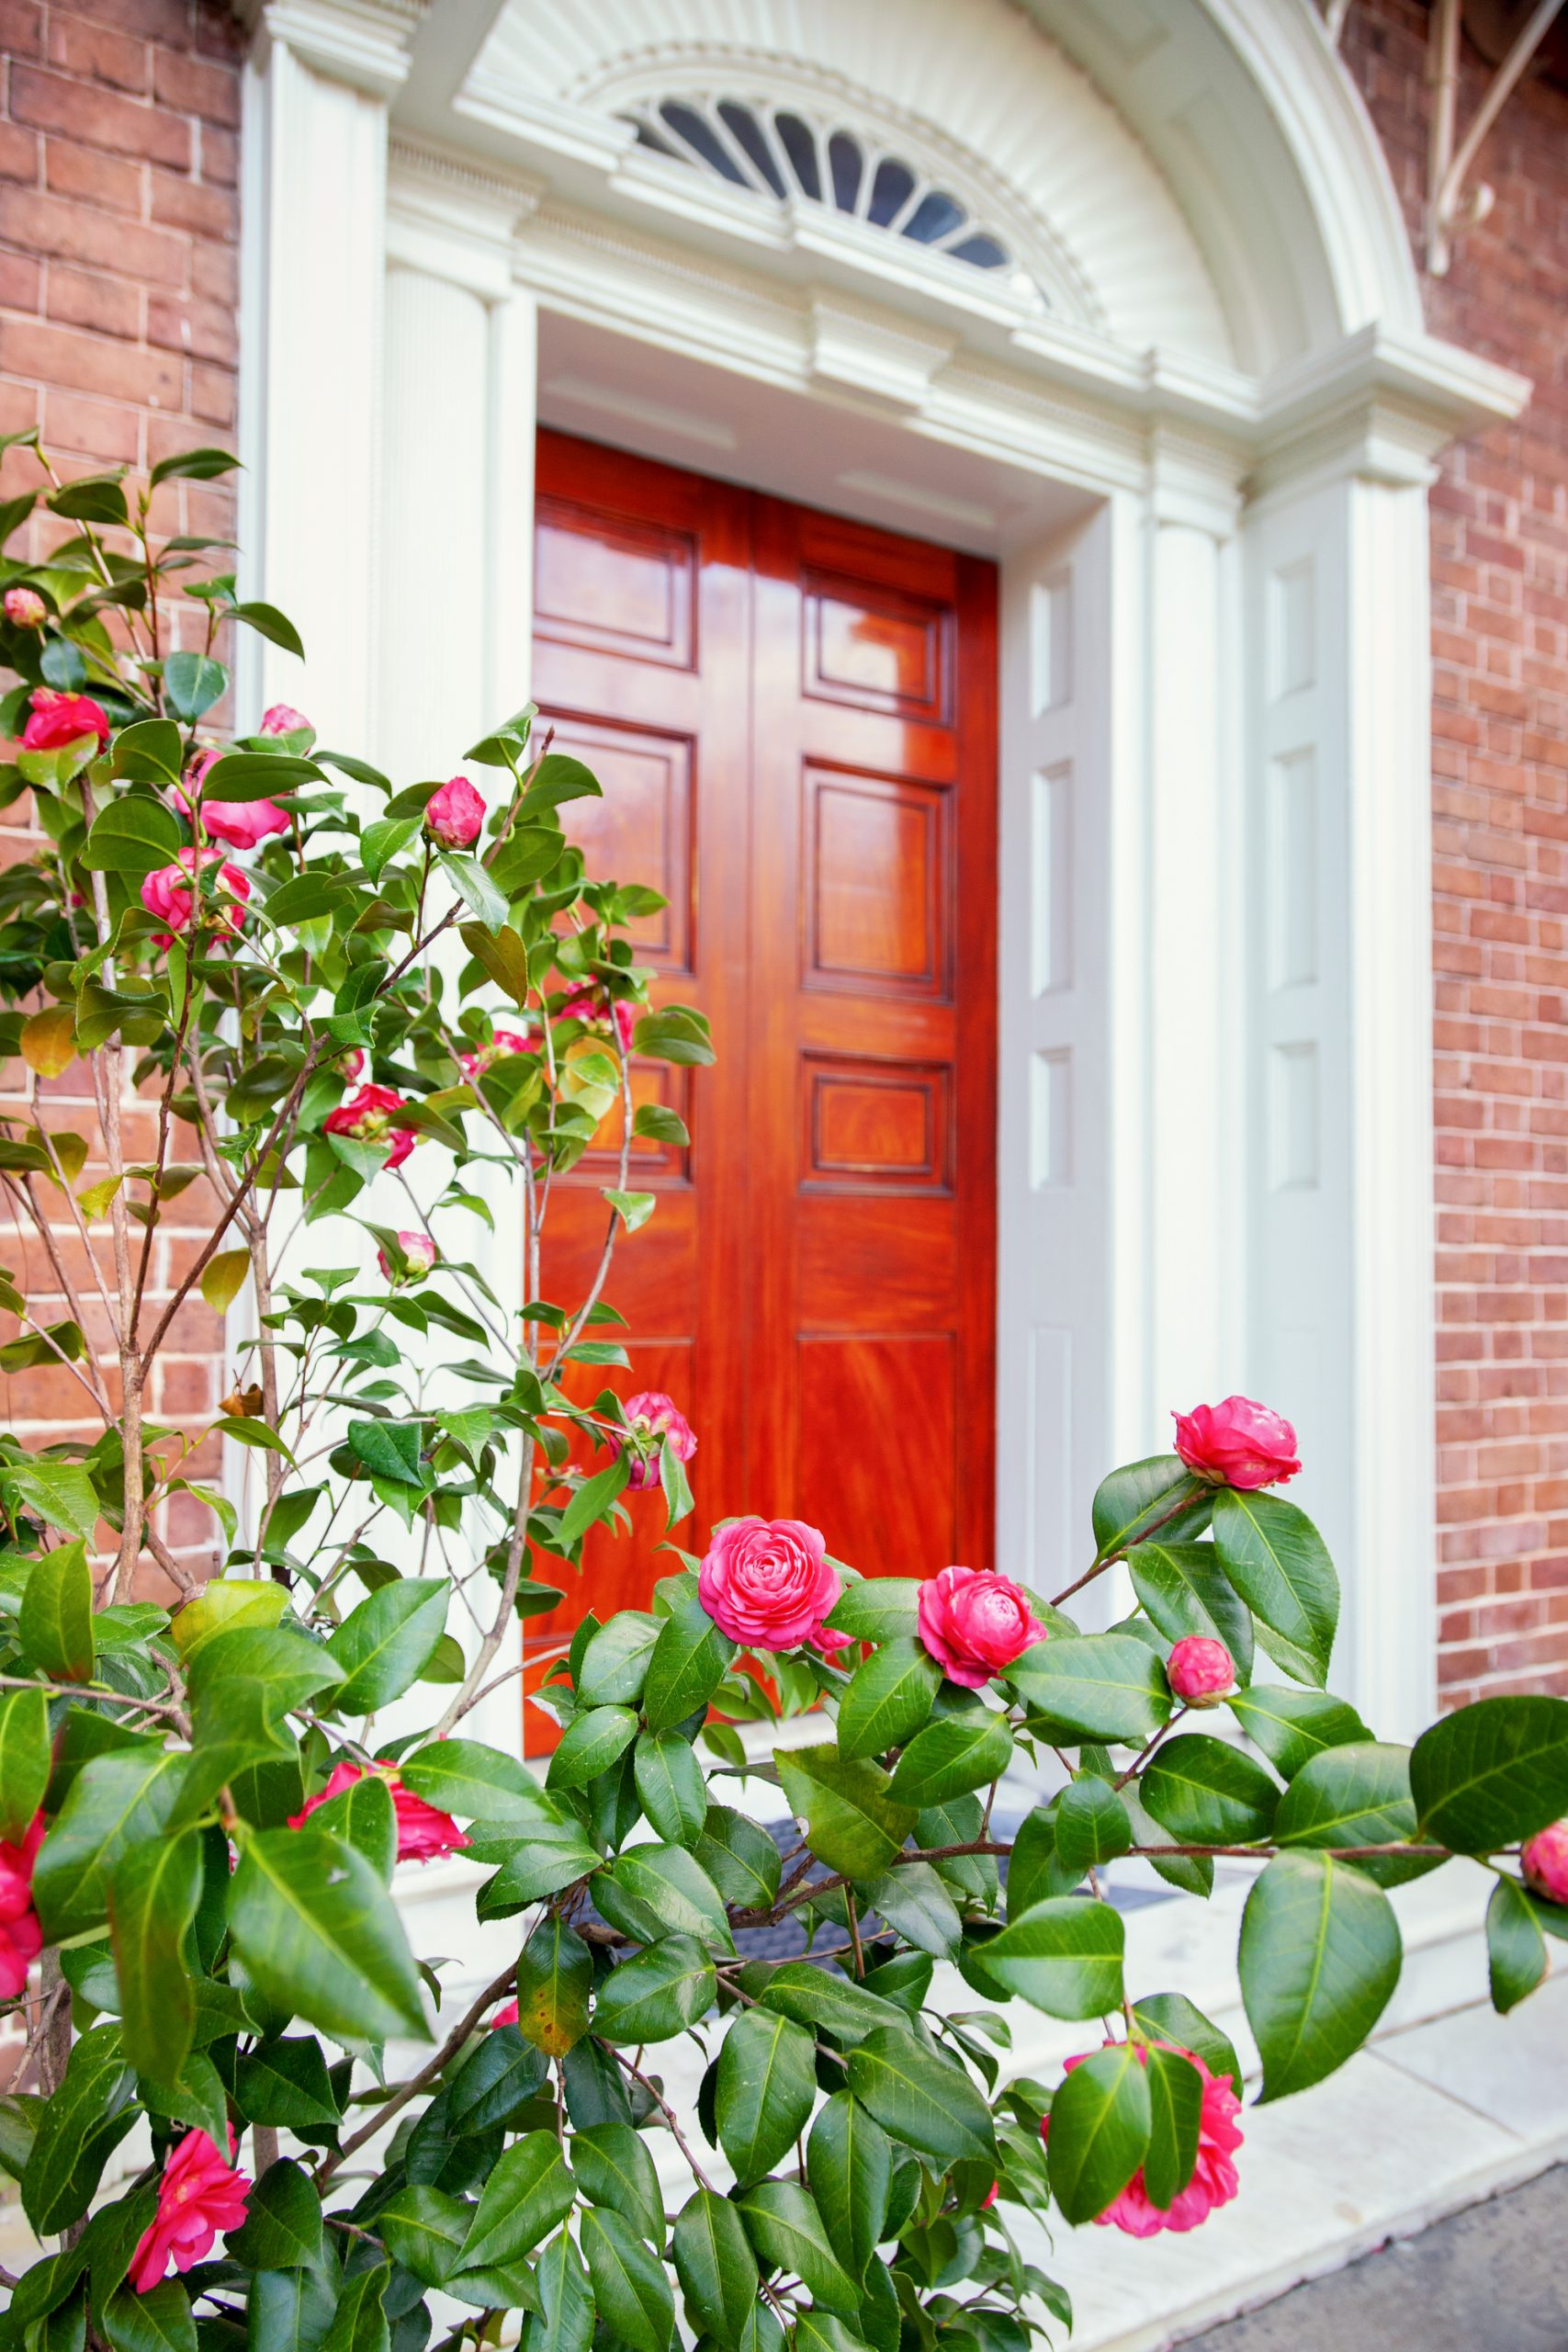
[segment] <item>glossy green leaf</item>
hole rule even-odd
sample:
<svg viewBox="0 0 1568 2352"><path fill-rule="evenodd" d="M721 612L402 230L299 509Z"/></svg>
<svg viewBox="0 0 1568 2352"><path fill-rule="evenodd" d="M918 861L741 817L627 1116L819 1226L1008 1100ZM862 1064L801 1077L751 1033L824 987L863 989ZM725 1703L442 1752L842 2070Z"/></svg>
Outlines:
<svg viewBox="0 0 1568 2352"><path fill-rule="evenodd" d="M1465 1854L1488 1852L1530 1837L1568 1812L1568 1700L1545 1696L1485 1698L1444 1717L1424 1733L1410 1755L1410 1782L1421 1836Z"/></svg>
<svg viewBox="0 0 1568 2352"><path fill-rule="evenodd" d="M649 1943L667 1934L684 1934L729 1953L734 1948L721 1895L695 1859L680 1848L665 1844L649 1844L629 1849L593 1880L593 1892L598 1906L607 1919L638 1940Z"/></svg>
<svg viewBox="0 0 1568 2352"><path fill-rule="evenodd" d="M613 2334L633 2352L668 2352L673 2330L673 2297L663 2264L655 2258L618 2212L590 2206L581 2215L580 2233L598 2312Z"/></svg>
<svg viewBox="0 0 1568 2352"><path fill-rule="evenodd" d="M175 2084L190 2049L195 2023L195 1993L183 1959L186 1932L195 1915L202 1873L200 1838L187 1830L177 1837L154 1838L129 1848L116 1862L108 1880L107 1903L117 1978L121 1996L121 2041L125 2060L141 2075L164 2086Z"/></svg>
<svg viewBox="0 0 1568 2352"><path fill-rule="evenodd" d="M1225 1702L1243 1729L1280 1774L1289 1779L1314 1757L1331 1747L1369 1739L1372 1736L1350 1703L1322 1691L1293 1687L1254 1684L1248 1690L1231 1694Z"/></svg>
<svg viewBox="0 0 1568 2352"><path fill-rule="evenodd" d="M662 1624L651 1654L643 1697L643 1711L649 1730L659 1732L681 1723L706 1705L737 1654L736 1645L721 1633L694 1592L682 1598Z"/></svg>
<svg viewBox="0 0 1568 2352"><path fill-rule="evenodd" d="M99 2315L102 2331L113 2352L197 2352L197 2332L189 2297L183 2284L168 2278L141 2295L126 2286L114 2292Z"/></svg>
<svg viewBox="0 0 1568 2352"><path fill-rule="evenodd" d="M687 1739L675 1730L640 1736L634 1750L635 1786L646 1815L660 1839L691 1848L702 1831L706 1815L706 1785L703 1771Z"/></svg>
<svg viewBox="0 0 1568 2352"><path fill-rule="evenodd" d="M405 1578L380 1588L357 1605L332 1635L326 1650L346 1677L333 1696L338 1712L355 1716L378 1710L403 1694L423 1671L444 1633L452 1588L446 1578Z"/></svg>
<svg viewBox="0 0 1568 2352"><path fill-rule="evenodd" d="M1244 1844L1269 1836L1280 1793L1265 1769L1238 1749L1205 1734L1182 1734L1162 1743L1141 1775L1138 1792L1147 1812L1179 1843Z"/></svg>
<svg viewBox="0 0 1568 2352"><path fill-rule="evenodd" d="M401 1922L375 1868L346 1841L310 1827L256 1833L243 1846L231 1892L230 1918L233 1947L265 1996L327 2032L355 2041L402 2033L428 2039L419 1982Z"/></svg>
<svg viewBox="0 0 1568 2352"><path fill-rule="evenodd" d="M795 2180L770 2179L752 2187L739 2201L743 2223L762 2267L799 2277L817 2306L851 2316L860 2309L861 2289L838 2260L813 2196Z"/></svg>
<svg viewBox="0 0 1568 2352"><path fill-rule="evenodd" d="M570 2211L576 2192L557 2135L554 2132L534 2131L510 2144L491 2166L462 2249L459 2269L471 2270L512 2264L527 2256Z"/></svg>
<svg viewBox="0 0 1568 2352"><path fill-rule="evenodd" d="M617 1965L600 1984L593 2017L593 2032L608 2041L632 2046L671 2040L698 2021L713 2005L717 1986L713 1963L704 1946L690 1936L670 1935Z"/></svg>
<svg viewBox="0 0 1568 2352"><path fill-rule="evenodd" d="M547 1913L532 1932L520 1956L516 1976L519 2030L526 2041L553 2058L560 2055L580 2041L588 2029L589 1997L592 1983L592 1959L585 1944L559 1917Z"/></svg>
<svg viewBox="0 0 1568 2352"><path fill-rule="evenodd" d="M322 2220L320 2196L306 2172L294 2160L283 2159L273 2163L250 2189L243 2227L229 2235L225 2243L230 2256L249 2269L282 2269L320 2263L322 2251Z"/></svg>
<svg viewBox="0 0 1568 2352"><path fill-rule="evenodd" d="M654 2162L645 2140L631 2125L607 2121L574 2132L570 2145L571 2165L578 2188L592 2203L619 2213L639 2235L661 2254L665 2236L663 2199Z"/></svg>
<svg viewBox="0 0 1568 2352"><path fill-rule="evenodd" d="M115 1749L93 1758L76 1773L61 1811L39 1853L33 1874L33 1897L47 1939L61 1942L101 1924L107 1917L108 1875L126 1850L164 1832L177 1798L189 1759L178 1752L139 1747Z"/></svg>
<svg viewBox="0 0 1568 2352"><path fill-rule="evenodd" d="M1062 1866L1080 1877L1089 1868L1098 1866L1126 1852L1134 1841L1132 1825L1125 1804L1109 1783L1089 1773L1069 1782L1060 1794L1055 1808L1055 1844Z"/></svg>
<svg viewBox="0 0 1568 2352"><path fill-rule="evenodd" d="M85 1683L92 1679L96 1652L94 1623L94 1588L85 1542L78 1541L46 1553L34 1563L24 1591L17 1626L17 1636L29 1660L54 1679Z"/></svg>
<svg viewBox="0 0 1568 2352"><path fill-rule="evenodd" d="M1151 2203L1166 2211L1192 2177L1198 2152L1203 2093L1202 2078L1188 2058L1177 2052L1154 2047L1146 2052L1145 2067L1150 2102L1151 2129L1148 2148L1144 2162L1145 2187Z"/></svg>
<svg viewBox="0 0 1568 2352"><path fill-rule="evenodd" d="M1136 2049L1124 2042L1095 2052L1068 2073L1052 2101L1048 2153L1051 2189L1066 2219L1076 2225L1093 2220L1113 2201L1144 2161L1150 2145L1152 2120L1149 2085Z"/></svg>
<svg viewBox="0 0 1568 2352"><path fill-rule="evenodd" d="M1213 1536L1226 1576L1258 1622L1260 1645L1294 1679L1321 1688L1325 1683L1338 1620L1340 1587L1327 1551L1313 1522L1295 1506L1275 1496L1224 1488L1218 1491L1213 1507Z"/></svg>
<svg viewBox="0 0 1568 2352"><path fill-rule="evenodd" d="M1339 1849L1410 1842L1416 1835L1416 1814L1410 1792L1410 1750L1399 1747L1366 1741L1327 1748L1300 1770L1280 1800L1273 1834L1280 1844ZM1359 1866L1384 1885L1398 1883L1431 1866L1417 1858L1393 1857L1362 1860Z"/></svg>
<svg viewBox="0 0 1568 2352"><path fill-rule="evenodd" d="M789 1808L803 1824L809 1849L829 1868L855 1880L874 1876L886 1867L912 1830L919 1808L898 1803L892 1797L888 1774L867 1759L843 1758L831 1742L815 1746L774 1750L774 1759Z"/></svg>
<svg viewBox="0 0 1568 2352"><path fill-rule="evenodd" d="M242 2116L256 2123L306 2131L335 2128L340 2112L320 2041L313 2037L280 2036L262 2039L236 2061L234 2101Z"/></svg>
<svg viewBox="0 0 1568 2352"><path fill-rule="evenodd" d="M522 1846L479 1890L477 1899L478 1917L486 1920L511 1917L532 1902L559 1892L595 1869L603 1857L576 1820L552 1821L547 1818L529 1819Z"/></svg>
<svg viewBox="0 0 1568 2352"><path fill-rule="evenodd" d="M830 2096L812 2123L807 2152L809 2187L835 2256L851 2278L862 2280L883 2232L892 2181L893 2148L884 2130L847 2090Z"/></svg>
<svg viewBox="0 0 1568 2352"><path fill-rule="evenodd" d="M586 1710L610 1704L638 1705L648 1677L649 1660L665 1622L643 1611L619 1611L591 1637L575 1678L579 1704Z"/></svg>
<svg viewBox="0 0 1568 2352"><path fill-rule="evenodd" d="M570 1790L582 1787L614 1764L637 1736L638 1718L632 1707L607 1705L593 1708L573 1719L551 1757L547 1774L547 1786L552 1790Z"/></svg>
<svg viewBox="0 0 1568 2352"><path fill-rule="evenodd" d="M99 1505L89 1476L77 1463L36 1460L0 1466L0 1486L11 1505L41 1518L47 1524L90 1542L99 1519Z"/></svg>
<svg viewBox="0 0 1568 2352"><path fill-rule="evenodd" d="M961 1938L962 1924L951 1894L934 1869L923 1862L903 1863L865 1883L861 1899L868 1911L874 1912L916 1948L939 1959L953 1957Z"/></svg>
<svg viewBox="0 0 1568 2352"><path fill-rule="evenodd" d="M457 2197L423 2182L403 2188L378 2212L376 2224L389 2253L427 2288L442 2288L458 2266L464 2243L473 2216L473 2209Z"/></svg>
<svg viewBox="0 0 1568 2352"><path fill-rule="evenodd" d="M993 2120L984 2099L964 2069L899 2029L877 2029L848 2054L848 2087L891 2137L944 2164L970 2158L988 2162L994 2155Z"/></svg>
<svg viewBox="0 0 1568 2352"><path fill-rule="evenodd" d="M1229 2076L1233 2094L1241 2097L1244 2078L1235 2048L1230 2040L1182 1994L1164 1994L1145 1996L1134 2004L1134 2018L1141 2030L1152 2038L1199 2056L1216 2078Z"/></svg>
<svg viewBox="0 0 1568 2352"><path fill-rule="evenodd" d="M1263 2099L1280 2098L1325 2078L1359 2048L1382 2012L1398 1978L1402 1951L1398 1923L1386 1896L1354 1867L1317 1854L1289 1852L1275 1856L1250 1890L1243 1917L1237 1960L1243 1999L1264 2066Z"/></svg>
<svg viewBox="0 0 1568 2352"><path fill-rule="evenodd" d="M750 1819L724 1805L709 1804L703 1831L694 1849L696 1858L727 1902L744 1908L768 1907L777 1894L782 1871L780 1850L772 1837Z"/></svg>
<svg viewBox="0 0 1568 2352"><path fill-rule="evenodd" d="M852 1979L804 1959L775 1965L761 1963L755 1973L747 1970L740 1979L741 1986L767 2008L807 2027L824 2030L844 2045L855 2043L878 2027L906 2028L908 2019L897 2005Z"/></svg>
<svg viewBox="0 0 1568 2352"><path fill-rule="evenodd" d="M568 2233L564 2229L550 2240L536 2261L533 2273L541 2308L528 2316L522 2342L522 2352L590 2352L595 2313L586 2272Z"/></svg>
<svg viewBox="0 0 1568 2352"><path fill-rule="evenodd" d="M1127 1566L1134 1590L1153 1624L1172 1642L1195 1636L1217 1639L1227 1648L1243 1684L1249 1679L1255 1649L1251 1614L1227 1578L1215 1545L1208 1543L1171 1543L1160 1540L1135 1546L1127 1555Z"/></svg>
<svg viewBox="0 0 1568 2352"><path fill-rule="evenodd" d="M66 2229L85 2213L107 2156L134 2122L134 2078L122 2055L118 2027L100 2024L79 2038L73 2047L63 2080L42 2107L21 2186L22 2209L38 2234L52 2234Z"/></svg>
<svg viewBox="0 0 1568 2352"><path fill-rule="evenodd" d="M1115 1740L1141 1746L1168 1717L1171 1704L1159 1657L1145 1643L1128 1634L1104 1633L1065 1641L1055 1637L1035 1645L1008 1667L1006 1677L1032 1713L1043 1714L1069 1734L1092 1740Z"/></svg>
<svg viewBox="0 0 1568 2352"><path fill-rule="evenodd" d="M1547 1973L1547 1955L1543 1931L1521 1887L1511 1878L1497 1878L1485 1913L1490 1995L1495 2010L1505 2015L1536 1988Z"/></svg>
<svg viewBox="0 0 1568 2352"><path fill-rule="evenodd" d="M715 2103L719 2142L742 2186L771 2172L805 2127L816 2100L815 2051L811 2034L787 2018L759 2007L745 2010L731 2022L719 2052Z"/></svg>
<svg viewBox="0 0 1568 2352"><path fill-rule="evenodd" d="M538 1798L537 1782L519 1761L499 1749L470 1739L450 1738L435 1741L408 1756L399 1769L405 1786L429 1803L462 1819L496 1820L513 1811L528 1812Z"/></svg>
<svg viewBox="0 0 1568 2352"><path fill-rule="evenodd" d="M904 1748L892 1777L890 1793L895 1803L921 1807L943 1802L991 1784L1002 1777L1012 1760L1014 1742L1006 1714L976 1708L928 1724Z"/></svg>
<svg viewBox="0 0 1568 2352"><path fill-rule="evenodd" d="M1121 1916L1107 1905L1069 1895L1039 1901L984 1945L986 1973L1002 1985L1049 2014L1072 2019L1102 2016L1120 2008L1122 1994L1123 1925Z"/></svg>
<svg viewBox="0 0 1568 2352"><path fill-rule="evenodd" d="M840 1701L836 1742L841 1758L881 1757L887 1749L903 1746L925 1724L942 1679L941 1668L912 1634L891 1637L856 1668Z"/></svg>
<svg viewBox="0 0 1568 2352"><path fill-rule="evenodd" d="M20 1842L42 1804L50 1779L52 1761L47 1696L41 1688L12 1691L0 1700L0 1838L9 1842Z"/></svg>
<svg viewBox="0 0 1568 2352"><path fill-rule="evenodd" d="M1091 1511L1097 1559L1115 1558L1157 1533L1165 1543L1174 1543L1201 1535L1209 1521L1213 1490L1190 1475L1176 1456L1168 1453L1111 1471L1096 1490Z"/></svg>
<svg viewBox="0 0 1568 2352"><path fill-rule="evenodd" d="M397 1855L398 1829L395 1805L390 1788L383 1775L368 1771L318 1806L310 1817L314 1828L343 1838L369 1861L386 1885L390 1883Z"/></svg>
<svg viewBox="0 0 1568 2352"><path fill-rule="evenodd" d="M118 873L132 876L144 876L174 863L186 835L175 816L163 801L141 791L116 797L94 820L80 858L87 869Z"/></svg>
<svg viewBox="0 0 1568 2352"><path fill-rule="evenodd" d="M746 2321L760 2299L758 2266L738 2209L732 2201L709 2189L698 2188L677 2216L672 2237L673 2256L688 2315L695 2329L732 2352L738 2352Z"/></svg>
<svg viewBox="0 0 1568 2352"><path fill-rule="evenodd" d="M917 1637L919 1578L876 1576L848 1582L825 1622L831 1630L879 1645Z"/></svg>
<svg viewBox="0 0 1568 2352"><path fill-rule="evenodd" d="M548 2063L546 2054L526 2041L516 2026L505 2024L485 2032L447 2086L446 2128L454 2137L478 2133L511 2124L547 2079Z"/></svg>

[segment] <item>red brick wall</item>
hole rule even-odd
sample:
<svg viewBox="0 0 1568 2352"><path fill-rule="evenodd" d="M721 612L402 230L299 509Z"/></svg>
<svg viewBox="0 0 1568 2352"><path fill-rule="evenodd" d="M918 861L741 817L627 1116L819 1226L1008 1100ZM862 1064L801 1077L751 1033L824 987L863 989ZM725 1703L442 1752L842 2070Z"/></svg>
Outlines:
<svg viewBox="0 0 1568 2352"><path fill-rule="evenodd" d="M1438 1258L1440 1678L1448 1702L1518 1688L1568 1691L1568 94L1534 83L1512 97L1481 159L1497 198L1489 220L1457 242L1450 275L1426 283L1432 330L1531 377L1537 391L1520 421L1450 452L1433 496L1435 696L1433 763ZM1382 135L1415 235L1419 235L1426 182L1427 10L1414 0L1354 0L1345 54ZM1460 120L1469 120L1486 71L1468 49Z"/></svg>
<svg viewBox="0 0 1568 2352"><path fill-rule="evenodd" d="M172 451L214 441L234 446L241 32L221 0L85 0L76 6L0 0L0 432L35 424L63 474L122 463L140 472ZM150 1402L154 1416L193 1431L206 1428L226 1386L220 1323L197 1300L185 1309ZM90 1440L101 1425L73 1375L58 1367L0 1381L0 1416L33 1444L67 1436ZM154 1245L148 1299L166 1298L211 1223L206 1183L197 1183L170 1205ZM159 496L161 526L232 536L232 495L220 485L171 485ZM164 1515L164 1536L193 1575L211 1566L211 1516L179 1498ZM50 1300L53 1279L39 1244L18 1233L8 1204L0 1202L0 1263L20 1271L36 1303ZM49 1087L48 1125L96 1135L83 1064ZM107 1321L95 1301L85 1245L69 1230L62 1239L68 1274L88 1301L87 1328L114 1389ZM0 817L0 860L30 853L27 800ZM13 450L0 469L0 493L9 495L39 480L30 456ZM127 1152L152 1149L152 1111L130 1107ZM189 1131L175 1128L175 1156L194 1157ZM95 1233L95 1256L108 1269L107 1227ZM215 1474L214 1447L190 1475ZM69 1312L56 1296L44 1319Z"/></svg>

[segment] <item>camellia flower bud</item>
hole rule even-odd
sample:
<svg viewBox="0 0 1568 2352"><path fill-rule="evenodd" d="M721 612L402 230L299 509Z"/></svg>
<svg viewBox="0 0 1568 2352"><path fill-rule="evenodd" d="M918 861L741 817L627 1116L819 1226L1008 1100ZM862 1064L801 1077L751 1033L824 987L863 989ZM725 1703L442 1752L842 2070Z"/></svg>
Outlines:
<svg viewBox="0 0 1568 2352"><path fill-rule="evenodd" d="M395 1283L423 1280L434 1267L438 1254L435 1243L428 1234L417 1229L398 1230L397 1240L403 1262L396 1265L385 1249L378 1250L378 1262L382 1275Z"/></svg>
<svg viewBox="0 0 1568 2352"><path fill-rule="evenodd" d="M6 590L4 598L4 608L6 618L16 627L32 629L42 628L47 616L47 606L36 591L22 585L16 585Z"/></svg>
<svg viewBox="0 0 1568 2352"><path fill-rule="evenodd" d="M1568 1820L1559 1820L1527 1841L1521 1849L1521 1864L1526 1880L1537 1893L1554 1905L1568 1906Z"/></svg>
<svg viewBox="0 0 1568 2352"><path fill-rule="evenodd" d="M313 732L310 720L289 706L279 704L269 707L261 720L258 732L264 736L281 737L296 733Z"/></svg>
<svg viewBox="0 0 1568 2352"><path fill-rule="evenodd" d="M468 848L477 840L482 826L487 804L465 775L458 775L434 791L426 803L425 830L432 840L446 849Z"/></svg>
<svg viewBox="0 0 1568 2352"><path fill-rule="evenodd" d="M1235 1395L1214 1406L1200 1405L1188 1414L1175 1413L1177 1454L1192 1474L1211 1484L1250 1491L1292 1479L1303 1467L1296 1454L1296 1434L1291 1423L1271 1408Z"/></svg>
<svg viewBox="0 0 1568 2352"><path fill-rule="evenodd" d="M107 744L110 731L110 719L98 703L89 695L39 687L30 695L30 715L19 739L24 750L48 750L60 748L95 733L101 746Z"/></svg>
<svg viewBox="0 0 1568 2352"><path fill-rule="evenodd" d="M1236 1677L1233 1658L1224 1644L1213 1637L1189 1636L1176 1643L1167 1662L1167 1676L1173 1696L1190 1706L1211 1706L1235 1685Z"/></svg>

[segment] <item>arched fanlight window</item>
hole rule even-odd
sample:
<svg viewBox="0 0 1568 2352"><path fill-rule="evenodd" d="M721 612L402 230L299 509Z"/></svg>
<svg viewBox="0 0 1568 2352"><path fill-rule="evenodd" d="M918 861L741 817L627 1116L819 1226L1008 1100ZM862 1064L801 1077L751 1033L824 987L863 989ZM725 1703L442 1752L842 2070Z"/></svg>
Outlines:
<svg viewBox="0 0 1568 2352"><path fill-rule="evenodd" d="M978 270L1004 275L1039 295L1001 238L954 193L931 177L913 161L878 147L860 133L840 125L829 127L793 107L739 97L683 95L642 100L621 113L644 147L773 199L806 198Z"/></svg>

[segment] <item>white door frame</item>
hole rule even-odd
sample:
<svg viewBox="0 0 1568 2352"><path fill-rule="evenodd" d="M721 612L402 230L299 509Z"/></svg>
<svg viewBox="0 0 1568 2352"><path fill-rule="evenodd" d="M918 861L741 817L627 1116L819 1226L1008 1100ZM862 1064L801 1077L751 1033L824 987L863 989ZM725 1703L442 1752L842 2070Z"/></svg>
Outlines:
<svg viewBox="0 0 1568 2352"><path fill-rule="evenodd" d="M1077 322L998 322L973 294L837 236L830 217L777 224L638 151L606 113L507 76L503 25L444 104L423 87L417 0L279 0L265 10L251 74L246 329L253 371L244 423L260 587L306 611L311 692L402 773L444 773L463 728L525 694L536 322L541 308L772 388L882 417L902 446L970 451L1078 489L1098 504L1069 541L1009 550L1004 564L998 1558L1052 1589L1081 1550L1091 1479L1104 1464L1168 1443L1168 1408L1236 1386L1295 1410L1311 1465L1299 1491L1325 1524L1348 1584L1347 1651L1337 1679L1388 1736L1413 1731L1435 1698L1427 483L1444 441L1521 403L1521 382L1423 336L1407 254L1399 276L1386 172L1302 0L1173 0L1254 158L1266 133L1294 158L1268 224L1302 246L1296 301L1307 346L1259 375L1209 352L1146 355ZM1084 98L1079 162L1122 179L1177 269L1187 266L1182 210ZM300 469L323 354L362 462ZM352 180L330 241L298 190L316 168ZM1234 310L1247 299L1242 223L1218 269ZM303 694L287 657L264 648L265 691ZM1253 344L1276 355L1286 327L1258 310ZM1061 856L1073 874L1071 948L1061 937ZM1128 117L1151 107L1146 76L1128 71ZM1346 215L1347 174L1369 192L1360 220ZM332 544L333 593L311 574Z"/></svg>

